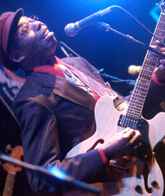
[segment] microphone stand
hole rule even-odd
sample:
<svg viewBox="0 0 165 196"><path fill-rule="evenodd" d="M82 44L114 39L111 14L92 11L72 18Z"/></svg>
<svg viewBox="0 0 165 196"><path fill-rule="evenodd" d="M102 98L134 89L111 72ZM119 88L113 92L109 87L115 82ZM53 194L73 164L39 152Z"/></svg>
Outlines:
<svg viewBox="0 0 165 196"><path fill-rule="evenodd" d="M128 40L129 41L130 41L139 45L143 46L143 48L151 51L155 53L160 56L160 57L165 58L165 54L163 54L154 48L153 48L150 46L149 46L145 43L137 39L131 35L130 34L126 34L115 29L111 27L111 25L107 23L103 22L98 22L93 26L95 26L102 30L103 31L108 32L112 32ZM124 83L122 82L126 83L131 86L134 86L135 82L135 80L129 80L121 79L117 77L104 73L100 73L103 77L110 78L108 79L115 81L113 82ZM165 47L165 44L163 43L160 44Z"/></svg>
<svg viewBox="0 0 165 196"><path fill-rule="evenodd" d="M100 73L101 76L111 80L111 82L118 83L125 83L131 87L133 87L134 86L136 81L135 80L127 79L122 79L115 76L109 75L111 74L104 73Z"/></svg>
<svg viewBox="0 0 165 196"><path fill-rule="evenodd" d="M76 57L82 57L64 42L63 41L59 41L59 44L61 49L64 53L68 57L72 55L68 54L68 52L66 51L66 49L69 51L72 52L73 55L75 55ZM65 49L65 48L67 48ZM65 47L65 48L64 48Z"/></svg>
<svg viewBox="0 0 165 196"><path fill-rule="evenodd" d="M55 173L52 174L49 170L44 168L40 166L30 164L23 161L18 160L9 156L4 154L5 153L0 152L0 160L10 163L14 165L20 166L21 167L27 169L32 172L35 172L45 177L49 180L54 184L61 182L62 183L67 185L72 186L79 189L100 195L100 191L98 188L94 188L94 187L84 182L80 181L77 180L70 176L66 174L62 171L61 170L54 166L53 167L54 171L55 169Z"/></svg>
<svg viewBox="0 0 165 196"><path fill-rule="evenodd" d="M143 46L143 48L151 51L155 53L160 56L160 57L165 58L165 54L163 54L154 48L153 48L150 46L149 46L145 43L139 40L132 36L133 35L123 33L111 27L112 26L107 23L101 22L99 22L97 23L100 29L106 32L112 32L128 40L129 41L133 42L142 46ZM160 43L162 44L160 45L163 45L165 48L165 44Z"/></svg>

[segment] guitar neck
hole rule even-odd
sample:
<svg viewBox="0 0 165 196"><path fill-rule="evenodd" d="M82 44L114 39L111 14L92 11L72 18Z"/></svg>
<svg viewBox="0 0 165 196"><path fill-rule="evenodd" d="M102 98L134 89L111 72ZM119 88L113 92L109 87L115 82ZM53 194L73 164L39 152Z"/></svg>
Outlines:
<svg viewBox="0 0 165 196"><path fill-rule="evenodd" d="M136 82L136 84L132 94L130 98L129 105L126 114L126 116L128 116L135 119L139 119L141 117L143 108L149 89L150 86L152 73L155 67L159 65L159 59L160 59L159 55L153 52L148 50L146 55L142 66L142 70L140 73ZM163 41L165 36L165 15L163 11L160 16L159 20L155 29L155 31L151 40L150 45L152 45L153 44L155 40Z"/></svg>
<svg viewBox="0 0 165 196"><path fill-rule="evenodd" d="M13 174L8 173L6 177L5 184L2 196L12 196L13 192L13 190L15 182L15 178L16 174L13 173Z"/></svg>

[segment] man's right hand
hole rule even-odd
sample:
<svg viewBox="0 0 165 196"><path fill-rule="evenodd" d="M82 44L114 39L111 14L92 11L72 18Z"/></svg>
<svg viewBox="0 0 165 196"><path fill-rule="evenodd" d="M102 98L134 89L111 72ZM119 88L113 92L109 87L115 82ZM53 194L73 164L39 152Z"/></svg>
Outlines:
<svg viewBox="0 0 165 196"><path fill-rule="evenodd" d="M141 136L140 132L138 130L134 130L130 128L127 128L122 131L119 131L121 132L115 134L110 141L106 146L104 150L106 155L109 160L114 158L118 158L120 156L127 155L132 151L133 151L134 146L137 145L140 140Z"/></svg>

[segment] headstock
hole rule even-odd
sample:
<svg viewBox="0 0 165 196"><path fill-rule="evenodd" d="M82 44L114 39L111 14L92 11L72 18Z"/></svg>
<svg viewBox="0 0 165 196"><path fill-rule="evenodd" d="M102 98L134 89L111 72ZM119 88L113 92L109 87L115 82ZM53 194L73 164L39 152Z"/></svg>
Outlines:
<svg viewBox="0 0 165 196"><path fill-rule="evenodd" d="M23 156L23 150L22 146L17 146L15 147L10 149L11 153L10 151L10 156L13 158L15 158L19 160L21 160ZM10 174L16 174L16 173L21 171L22 169L22 168L9 163L5 163L4 165L3 163L3 167L6 172Z"/></svg>

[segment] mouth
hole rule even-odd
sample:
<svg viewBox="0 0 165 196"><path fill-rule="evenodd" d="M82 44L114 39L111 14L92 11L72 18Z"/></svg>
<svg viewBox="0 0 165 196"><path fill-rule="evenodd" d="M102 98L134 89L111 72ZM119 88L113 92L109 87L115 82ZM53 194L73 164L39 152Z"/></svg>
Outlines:
<svg viewBox="0 0 165 196"><path fill-rule="evenodd" d="M54 37L54 32L49 32L49 31L45 34L44 35L45 40L50 39L48 38Z"/></svg>
<svg viewBox="0 0 165 196"><path fill-rule="evenodd" d="M50 32L47 27L44 31L44 38L45 40L49 39L49 38L54 36L54 32Z"/></svg>

